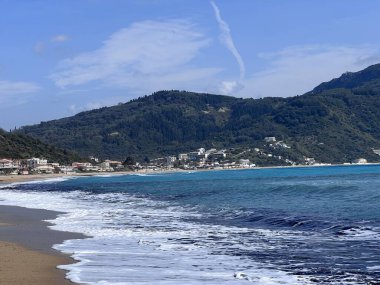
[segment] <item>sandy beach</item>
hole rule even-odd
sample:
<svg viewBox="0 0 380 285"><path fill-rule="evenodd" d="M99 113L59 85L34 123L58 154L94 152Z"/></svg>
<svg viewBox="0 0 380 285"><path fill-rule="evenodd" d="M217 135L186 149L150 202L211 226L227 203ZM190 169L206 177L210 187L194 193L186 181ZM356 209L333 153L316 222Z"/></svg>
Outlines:
<svg viewBox="0 0 380 285"><path fill-rule="evenodd" d="M64 174L60 173L62 174L43 174L23 175L0 175L0 185L3 184L18 182L23 182L39 180L40 180L63 177L78 176L90 176L99 175L99 173L80 173Z"/></svg>
<svg viewBox="0 0 380 285"><path fill-rule="evenodd" d="M53 285L74 284L65 278L65 271L57 269L56 266L75 262L73 259L51 248L54 245L68 239L83 238L83 236L79 234L55 231L48 228L49 223L41 221L55 218L58 213L50 211L42 210L28 209L20 207L6 206L0 206L0 284L20 284L25 285L34 284Z"/></svg>

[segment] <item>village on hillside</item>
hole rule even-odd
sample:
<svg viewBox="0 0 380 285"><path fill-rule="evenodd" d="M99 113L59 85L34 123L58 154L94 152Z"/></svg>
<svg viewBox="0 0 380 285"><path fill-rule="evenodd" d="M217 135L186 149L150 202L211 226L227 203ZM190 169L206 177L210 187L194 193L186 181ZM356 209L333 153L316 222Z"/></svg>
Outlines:
<svg viewBox="0 0 380 285"><path fill-rule="evenodd" d="M238 153L234 153L234 149L217 149L213 148L209 149L201 148L191 152L157 158L151 160L147 159L143 162L137 162L131 157L127 157L125 161L105 160L101 160L93 156L89 157L88 162L74 162L70 165L61 165L56 162L52 162L42 158L16 159L0 158L0 175L4 175L11 174L15 175L44 174L56 174L85 173L135 171L148 171L152 172L159 171L165 171L177 169L188 170L219 169L230 169L253 168L258 166L243 155L253 152L255 155L276 161L279 165L286 166L297 166L330 165L317 162L314 158L304 157L301 163L293 161L287 158L275 154L268 150L288 149L292 148L282 141L277 141L275 137L265 137L264 142L267 150L257 148L247 149ZM367 164L366 158L359 158L351 162L344 164ZM373 150L376 154L380 155L380 150Z"/></svg>

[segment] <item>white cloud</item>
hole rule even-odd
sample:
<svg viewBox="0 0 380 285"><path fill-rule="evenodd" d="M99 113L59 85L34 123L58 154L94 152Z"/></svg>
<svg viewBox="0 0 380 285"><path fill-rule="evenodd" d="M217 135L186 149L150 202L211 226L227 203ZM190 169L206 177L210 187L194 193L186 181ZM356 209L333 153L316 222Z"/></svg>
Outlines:
<svg viewBox="0 0 380 285"><path fill-rule="evenodd" d="M29 82L17 82L0 80L0 96L16 95L19 94L33 93L39 90L40 89L36 84Z"/></svg>
<svg viewBox="0 0 380 285"><path fill-rule="evenodd" d="M69 40L70 38L69 36L62 34L58 35L57 35L51 38L51 41L54 42L65 42Z"/></svg>
<svg viewBox="0 0 380 285"><path fill-rule="evenodd" d="M309 91L321 83L332 79L338 77L343 73L347 71L358 71L372 64L380 63L380 50L376 48L367 46L363 47L323 46L294 46L272 53L263 53L258 56L266 62L267 68L260 72L253 74L243 82L245 89L237 94L246 97L283 97L299 95Z"/></svg>
<svg viewBox="0 0 380 285"><path fill-rule="evenodd" d="M215 16L217 21L219 25L220 31L221 31L220 38L221 41L232 54L235 58L239 66L240 70L240 80L243 80L245 76L245 65L243 60L241 56L234 43L229 26L222 18L218 7L215 3L214 1L210 1L211 4L214 10Z"/></svg>
<svg viewBox="0 0 380 285"><path fill-rule="evenodd" d="M50 76L56 85L63 88L80 85L96 81L114 87L120 87L147 92L155 91L160 89L189 88L202 85L222 69L211 67L195 67L191 64L193 59L197 56L201 49L206 47L212 42L201 33L197 31L194 25L187 21L179 20L171 20L167 21L146 21L134 23L130 27L119 30L113 34L96 50L84 53L72 58L67 59L61 62L56 72Z"/></svg>
<svg viewBox="0 0 380 285"><path fill-rule="evenodd" d="M228 23L222 19L219 7L216 5L214 1L210 1L210 3L213 8L215 15L216 20L219 26L220 32L220 40L225 47L229 50L234 57L240 69L240 77L239 81L233 80L229 80L221 81L218 85L216 92L225 95L235 94L237 92L243 89L244 87L241 81L243 81L245 77L245 65L243 60L239 52L234 43Z"/></svg>
<svg viewBox="0 0 380 285"><path fill-rule="evenodd" d="M25 101L25 97L26 95L34 93L41 89L40 88L40 87L34 83L31 82L13 81L0 80L0 101L2 104L7 103L24 103Z"/></svg>
<svg viewBox="0 0 380 285"><path fill-rule="evenodd" d="M227 95L234 94L238 92L244 88L244 86L240 83L236 81L223 81L219 84L218 88L218 92L222 95Z"/></svg>

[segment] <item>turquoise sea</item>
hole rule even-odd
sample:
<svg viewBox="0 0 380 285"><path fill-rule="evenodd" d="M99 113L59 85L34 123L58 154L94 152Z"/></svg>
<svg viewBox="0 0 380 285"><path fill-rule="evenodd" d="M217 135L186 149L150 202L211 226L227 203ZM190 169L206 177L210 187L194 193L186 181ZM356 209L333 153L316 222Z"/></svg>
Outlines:
<svg viewBox="0 0 380 285"><path fill-rule="evenodd" d="M44 181L6 185L0 193L0 204L46 209L67 212L52 221L54 229L84 233L91 237L81 240L70 240L54 247L74 256L78 263L61 267L69 270L68 277L73 281L88 284L322 284L380 284L380 166L362 166L344 166L192 172L183 172L167 174L103 176L55 179Z"/></svg>

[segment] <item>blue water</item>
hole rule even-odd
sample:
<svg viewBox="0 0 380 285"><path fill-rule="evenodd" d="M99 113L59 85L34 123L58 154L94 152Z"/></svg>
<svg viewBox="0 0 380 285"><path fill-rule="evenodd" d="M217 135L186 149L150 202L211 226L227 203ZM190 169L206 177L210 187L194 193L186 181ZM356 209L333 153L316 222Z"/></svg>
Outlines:
<svg viewBox="0 0 380 285"><path fill-rule="evenodd" d="M193 172L165 174L92 177L14 185L0 194L5 203L39 208L52 209L69 212L53 222L56 229L81 232L93 237L88 239L69 241L55 248L73 255L80 263L62 267L71 271L68 276L74 281L92 284L380 284L380 166L341 166L337 167L321 167Z"/></svg>

